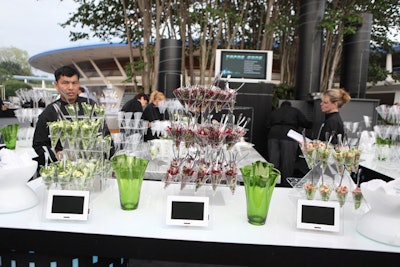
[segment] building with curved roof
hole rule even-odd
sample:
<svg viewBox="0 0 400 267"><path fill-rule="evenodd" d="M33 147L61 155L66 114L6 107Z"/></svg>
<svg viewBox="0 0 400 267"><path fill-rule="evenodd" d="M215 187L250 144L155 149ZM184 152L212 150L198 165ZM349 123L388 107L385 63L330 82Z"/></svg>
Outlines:
<svg viewBox="0 0 400 267"><path fill-rule="evenodd" d="M103 89L106 89L108 84L111 84L115 90L119 105L123 104L125 91L133 91L133 83L128 81L128 77L125 71L125 66L129 61L129 56L130 52L127 44L111 44L104 44L90 45L75 47L53 50L41 53L33 56L29 59L29 63L35 68L45 72L52 73L61 66L68 65L74 66L80 73L80 80L81 84L89 88L91 92L95 92L99 96L103 94ZM108 123L111 130L118 127L109 121ZM134 57L139 57L138 49L133 49ZM140 76L136 80L140 86L141 84ZM133 96L126 95L125 99Z"/></svg>
<svg viewBox="0 0 400 267"><path fill-rule="evenodd" d="M35 68L52 74L56 69L64 65L72 65L80 72L82 84L89 87L93 90L104 88L109 82L115 87L125 90L133 88L133 84L127 81L127 76L124 67L129 61L129 47L125 44L109 44L88 45L48 51L33 56L29 59L29 63ZM134 49L134 57L139 57L138 49ZM141 85L140 77L138 81Z"/></svg>

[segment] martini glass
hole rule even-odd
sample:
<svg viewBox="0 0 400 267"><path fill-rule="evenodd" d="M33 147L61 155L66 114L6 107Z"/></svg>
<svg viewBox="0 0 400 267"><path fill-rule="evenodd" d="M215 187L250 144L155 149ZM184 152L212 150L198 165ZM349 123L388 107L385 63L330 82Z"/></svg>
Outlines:
<svg viewBox="0 0 400 267"><path fill-rule="evenodd" d="M75 104L70 104L65 106L65 108L68 113L68 114L72 120L73 120L77 119L78 115L78 111L79 109L77 105L77 103L73 103Z"/></svg>
<svg viewBox="0 0 400 267"><path fill-rule="evenodd" d="M195 138L195 132L191 126L190 125L186 125L186 126L182 128L183 132L183 138L182 138L184 142L186 149L188 149L193 146Z"/></svg>
<svg viewBox="0 0 400 267"><path fill-rule="evenodd" d="M81 142L83 150L84 151L88 152L88 155L90 155L90 150L92 150L96 147L97 135L103 122L102 119L91 120L86 118L84 119L79 121L79 129L76 129L75 134L76 132L76 138Z"/></svg>
<svg viewBox="0 0 400 267"><path fill-rule="evenodd" d="M348 187L342 185L344 175L345 171L345 156L347 152L348 147L338 146L337 146L333 152L332 154L335 161L335 163L340 179L338 186L335 189L336 195L339 203L341 207L344 205L348 192Z"/></svg>
<svg viewBox="0 0 400 267"><path fill-rule="evenodd" d="M220 161L219 163L217 158L217 161L212 165L211 174L211 178L212 188L214 192L215 192L222 179L223 175L223 171L222 166Z"/></svg>
<svg viewBox="0 0 400 267"><path fill-rule="evenodd" d="M196 191L204 185L210 177L211 164L204 159L206 158L202 157L197 163L197 174L195 182L195 191Z"/></svg>
<svg viewBox="0 0 400 267"><path fill-rule="evenodd" d="M85 103L82 103L83 112L85 117L90 118L93 116L94 110L94 105L91 104L87 102L83 102Z"/></svg>
<svg viewBox="0 0 400 267"><path fill-rule="evenodd" d="M192 181L195 177L195 172L194 167L196 160L195 162L195 158L194 158L189 155L187 155L183 163L182 171L181 176L181 185L180 189L182 190L186 187L187 183L192 182Z"/></svg>
<svg viewBox="0 0 400 267"><path fill-rule="evenodd" d="M236 193L235 192L237 181L237 167L235 159L236 157L235 158L230 160L227 165L225 169L225 175L226 181L230 189L232 194Z"/></svg>
<svg viewBox="0 0 400 267"><path fill-rule="evenodd" d="M64 161L60 161L57 163L57 172L56 170L57 176L57 181L60 186L63 190L67 189L70 183L72 175L73 169L73 167L70 161L66 160L62 160Z"/></svg>
<svg viewBox="0 0 400 267"><path fill-rule="evenodd" d="M358 186L356 186L356 188L352 191L352 195L354 204L354 208L357 209L359 209L360 208L363 197L361 190L362 189Z"/></svg>
<svg viewBox="0 0 400 267"><path fill-rule="evenodd" d="M69 125L65 128L67 129L66 134L66 140L68 143L69 148L74 151L78 150L80 137L80 131L82 130L82 126L87 125L84 123L79 122L81 121L76 120L74 121L66 121L66 125Z"/></svg>
<svg viewBox="0 0 400 267"><path fill-rule="evenodd" d="M48 122L49 131L51 143L51 147L54 153L56 153L55 150L55 148L61 136L62 131L63 127L63 122L61 119L60 121Z"/></svg>
<svg viewBox="0 0 400 267"><path fill-rule="evenodd" d="M305 194L307 199L310 200L314 199L316 190L316 187L314 183L314 170L316 165L317 167L318 157L317 142L309 142L305 141L300 145L303 155L310 170L311 180L312 181L307 181L304 185Z"/></svg>
<svg viewBox="0 0 400 267"><path fill-rule="evenodd" d="M345 155L345 159L344 162L346 171L351 175L354 168L355 152L353 148L349 148L349 149Z"/></svg>
<svg viewBox="0 0 400 267"><path fill-rule="evenodd" d="M179 177L180 173L179 159L173 158L170 164L169 170L168 168L165 178L165 183L164 188L168 187L170 184L177 181Z"/></svg>
<svg viewBox="0 0 400 267"><path fill-rule="evenodd" d="M359 166L361 154L362 150L357 147L355 147L353 148L354 154L354 160L352 166L352 171L357 174L358 174L359 168Z"/></svg>
<svg viewBox="0 0 400 267"><path fill-rule="evenodd" d="M174 157L175 159L179 159L179 155L180 145L182 140L182 136L184 131L182 123L178 121L176 122L172 122L170 126L167 127L166 132L170 139L173 140L173 149Z"/></svg>
<svg viewBox="0 0 400 267"><path fill-rule="evenodd" d="M220 89L219 91L218 89L218 93L216 97L215 110L216 112L220 112L225 105L227 104L227 100L229 96L228 95L225 90Z"/></svg>
<svg viewBox="0 0 400 267"><path fill-rule="evenodd" d="M56 168L54 164L50 164L50 165L40 167L39 173L47 189L48 191L55 182L56 176Z"/></svg>
<svg viewBox="0 0 400 267"><path fill-rule="evenodd" d="M352 195L355 209L356 209L360 208L363 196L361 191L360 184L361 170L359 167L360 158L361 154L361 150L355 147L352 149L354 153L354 158L351 167L352 170L355 175L356 179L356 188L352 191Z"/></svg>
<svg viewBox="0 0 400 267"><path fill-rule="evenodd" d="M321 176L321 184L319 188L322 200L327 201L329 200L332 189L331 185L330 185L324 180L324 176L328 163L331 153L331 149L328 144L327 146L319 148L318 150L321 167L322 171Z"/></svg>
<svg viewBox="0 0 400 267"><path fill-rule="evenodd" d="M94 109L94 113L96 116L97 117L104 117L105 113L105 111L104 107L100 106L96 104L95 104L93 108Z"/></svg>

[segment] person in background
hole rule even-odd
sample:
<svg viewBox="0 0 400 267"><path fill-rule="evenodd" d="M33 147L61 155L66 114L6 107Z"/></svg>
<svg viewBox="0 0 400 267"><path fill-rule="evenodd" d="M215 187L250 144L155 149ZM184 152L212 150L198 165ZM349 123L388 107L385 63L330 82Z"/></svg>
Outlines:
<svg viewBox="0 0 400 267"><path fill-rule="evenodd" d="M6 106L1 98L0 99L0 117L6 117L7 115L7 111L8 109L7 104Z"/></svg>
<svg viewBox="0 0 400 267"><path fill-rule="evenodd" d="M166 97L165 97L164 93L160 92L156 90L152 92L150 96L149 103L143 110L142 119L149 122L149 128L145 136L144 137L144 141L148 141L153 139L157 139L158 137L152 134L151 130L152 122L156 121L157 120L163 120L163 116L160 111L158 107L161 101L164 101Z"/></svg>
<svg viewBox="0 0 400 267"><path fill-rule="evenodd" d="M80 92L79 88L80 84L79 80L80 76L78 71L74 68L69 66L62 66L54 72L55 80L54 85L61 97L51 104L47 106L39 116L35 129L33 140L33 146L38 156L38 157L34 159L38 161L38 167L45 165L45 146L48 150L53 161L57 161L62 155L63 148L59 140L55 147L56 154L54 154L51 148L51 143L49 129L47 123L59 120L63 115L68 115L66 108L67 105L77 103L79 107L78 115L84 115L83 110L82 103L89 102L94 105L93 101L83 97L78 96Z"/></svg>
<svg viewBox="0 0 400 267"><path fill-rule="evenodd" d="M325 119L320 129L318 139L322 141L328 141L332 134L331 144L338 144L337 135L340 134L344 137L344 127L342 119L339 113L339 109L343 107L347 103L351 100L349 93L343 89L339 88L337 89L330 89L324 92L321 97L321 102L320 104L321 110L325 115Z"/></svg>
<svg viewBox="0 0 400 267"><path fill-rule="evenodd" d="M273 111L267 124L267 128L269 129L268 136L268 156L269 162L273 164L281 173L281 186L290 186L286 180L287 177L291 177L293 176L296 159L298 155L297 151L299 147L298 142L287 136L288 132L291 130L301 132L301 128L311 128L312 124L299 109L292 107L290 101L284 101L279 108Z"/></svg>
<svg viewBox="0 0 400 267"><path fill-rule="evenodd" d="M149 100L148 96L146 94L142 93L139 93L135 95L135 97L126 102L122 108L121 107L121 111L128 112L133 112L131 113L139 112L143 112L144 109L147 104L148 104Z"/></svg>
<svg viewBox="0 0 400 267"><path fill-rule="evenodd" d="M82 97L88 98L88 94L85 88L86 87L80 86L79 89L79 96Z"/></svg>
<svg viewBox="0 0 400 267"><path fill-rule="evenodd" d="M89 89L85 86L80 86L79 89L79 96L82 97L95 101L96 101L96 100L95 96L91 93L90 93Z"/></svg>
<svg viewBox="0 0 400 267"><path fill-rule="evenodd" d="M2 99L0 97L0 110L2 111L6 111L8 108L4 103Z"/></svg>

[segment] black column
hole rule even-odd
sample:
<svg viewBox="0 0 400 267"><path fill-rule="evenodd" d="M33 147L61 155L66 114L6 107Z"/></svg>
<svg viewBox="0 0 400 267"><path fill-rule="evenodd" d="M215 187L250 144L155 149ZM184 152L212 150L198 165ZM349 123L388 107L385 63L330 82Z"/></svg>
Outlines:
<svg viewBox="0 0 400 267"><path fill-rule="evenodd" d="M157 90L164 93L168 98L174 98L173 90L180 87L181 79L181 60L182 46L180 40L170 39L162 39L160 42L159 60L159 64L157 84Z"/></svg>
<svg viewBox="0 0 400 267"><path fill-rule="evenodd" d="M351 97L356 98L365 98L369 61L370 43L370 39L372 24L372 14L368 13L361 14L362 19L362 23L355 34L344 35L341 72L340 86L350 93Z"/></svg>
<svg viewBox="0 0 400 267"><path fill-rule="evenodd" d="M325 7L325 1L317 0L302 0L300 5L299 28L299 43L298 60L296 82L296 99L301 100L305 100L309 99L309 95L314 92L319 92L321 71L322 36L322 30L319 25L323 18Z"/></svg>

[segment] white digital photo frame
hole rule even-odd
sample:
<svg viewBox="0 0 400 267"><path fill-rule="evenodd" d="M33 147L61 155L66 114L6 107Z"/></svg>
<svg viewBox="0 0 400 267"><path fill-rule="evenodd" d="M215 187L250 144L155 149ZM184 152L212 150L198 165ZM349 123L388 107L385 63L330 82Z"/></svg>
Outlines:
<svg viewBox="0 0 400 267"><path fill-rule="evenodd" d="M209 197L187 196L183 196L171 195L167 197L166 218L166 225L191 226L208 226L209 218Z"/></svg>
<svg viewBox="0 0 400 267"><path fill-rule="evenodd" d="M71 190L52 190L54 189L48 191L48 194L46 210L46 219L72 220L87 220L89 211L89 198L90 194L89 191Z"/></svg>
<svg viewBox="0 0 400 267"><path fill-rule="evenodd" d="M253 83L268 82L272 80L272 74L273 52L272 50L256 50L234 49L216 49L215 66L215 73L220 76L220 80L229 80L229 82L248 83Z"/></svg>
<svg viewBox="0 0 400 267"><path fill-rule="evenodd" d="M310 200L303 199L299 199L297 206L297 228L302 229L315 230L319 231L340 232L340 206L338 202L334 201Z"/></svg>

